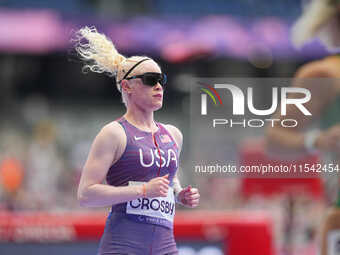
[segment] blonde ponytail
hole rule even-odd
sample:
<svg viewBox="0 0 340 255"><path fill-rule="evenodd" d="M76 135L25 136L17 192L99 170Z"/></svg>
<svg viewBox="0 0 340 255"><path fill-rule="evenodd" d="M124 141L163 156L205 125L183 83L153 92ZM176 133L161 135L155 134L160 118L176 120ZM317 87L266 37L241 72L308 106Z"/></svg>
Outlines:
<svg viewBox="0 0 340 255"><path fill-rule="evenodd" d="M123 55L119 54L111 40L107 38L104 34L99 33L95 27L89 27L85 27L80 29L76 34L76 39L75 37L76 44L75 49L80 56L82 60L86 63L83 68L84 72L89 70L93 72L102 73L106 73L110 76L116 76L119 69L121 65L126 59ZM87 42L83 42L85 38Z"/></svg>
<svg viewBox="0 0 340 255"><path fill-rule="evenodd" d="M75 35L74 41L76 42L75 49L79 56L85 63L82 71L89 71L100 73L105 73L110 76L116 78L116 83L117 89L122 93L122 100L127 107L128 103L128 97L126 92L122 91L119 82L133 65L139 61L143 59L149 57L143 56L135 56L127 58L120 54L118 52L110 39L107 38L104 34L98 33L95 27L85 27L80 29Z"/></svg>

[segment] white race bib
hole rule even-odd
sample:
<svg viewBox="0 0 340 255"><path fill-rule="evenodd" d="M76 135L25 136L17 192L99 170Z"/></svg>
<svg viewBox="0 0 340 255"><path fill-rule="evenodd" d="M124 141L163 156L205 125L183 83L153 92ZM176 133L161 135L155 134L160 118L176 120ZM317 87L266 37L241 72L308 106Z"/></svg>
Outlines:
<svg viewBox="0 0 340 255"><path fill-rule="evenodd" d="M167 197L140 198L127 202L126 213L129 214L140 215L159 218L167 220L173 222L174 217L175 213L175 201L173 189L172 187L169 187ZM145 182L138 182L130 181L128 185L141 185Z"/></svg>

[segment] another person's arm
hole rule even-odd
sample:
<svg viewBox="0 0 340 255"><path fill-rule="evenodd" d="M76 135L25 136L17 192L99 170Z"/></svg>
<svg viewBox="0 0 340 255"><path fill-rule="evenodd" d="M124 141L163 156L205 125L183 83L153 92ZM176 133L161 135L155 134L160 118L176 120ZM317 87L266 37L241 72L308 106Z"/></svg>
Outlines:
<svg viewBox="0 0 340 255"><path fill-rule="evenodd" d="M121 157L126 145L126 136L124 130L116 121L107 125L99 132L92 145L87 160L83 169L78 190L78 200L82 206L93 207L99 207L110 206L114 204L130 201L144 196L149 197L154 197L161 196L166 197L168 189L169 182L166 177L158 177L151 180L143 186L130 186L118 187L102 184L110 167Z"/></svg>
<svg viewBox="0 0 340 255"><path fill-rule="evenodd" d="M294 128L287 128L277 125L274 127L268 126L266 130L267 139L270 144L289 149L305 149L307 136L303 131L311 119L317 118L321 115L323 110L327 107L327 104L335 99L337 92L335 82L339 82L338 80L324 84L320 84L320 82L314 82L310 79L310 83L307 78L334 78L340 77L339 69L338 66L340 61L333 58L328 58L326 59L309 63L301 67L296 74L293 86L304 87L310 90L312 96L310 101L304 105L312 114L312 116L306 116L293 105L287 105L287 116L281 116L279 111L274 115L273 119L294 119L298 121L298 126ZM340 138L340 126L336 125L330 129L317 133L315 139L313 146L318 149L327 150L331 149L336 138Z"/></svg>

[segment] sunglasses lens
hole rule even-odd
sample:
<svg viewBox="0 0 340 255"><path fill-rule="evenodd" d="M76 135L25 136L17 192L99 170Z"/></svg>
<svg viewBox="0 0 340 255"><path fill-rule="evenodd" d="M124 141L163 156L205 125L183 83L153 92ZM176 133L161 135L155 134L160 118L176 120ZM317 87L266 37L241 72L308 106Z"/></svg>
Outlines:
<svg viewBox="0 0 340 255"><path fill-rule="evenodd" d="M158 82L163 86L165 85L166 81L166 75L164 74L152 73L154 74L144 74L143 79L143 83L146 85L151 86L155 86Z"/></svg>
<svg viewBox="0 0 340 255"><path fill-rule="evenodd" d="M145 75L144 78L145 82L143 83L150 86L152 86L156 85L159 79L159 76L155 75Z"/></svg>

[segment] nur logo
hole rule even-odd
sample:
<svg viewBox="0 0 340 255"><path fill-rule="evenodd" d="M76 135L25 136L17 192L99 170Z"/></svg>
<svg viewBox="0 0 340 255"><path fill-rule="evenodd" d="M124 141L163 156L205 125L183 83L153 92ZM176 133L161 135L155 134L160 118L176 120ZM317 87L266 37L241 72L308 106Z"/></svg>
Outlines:
<svg viewBox="0 0 340 255"><path fill-rule="evenodd" d="M269 109L255 109L254 103L253 88L249 87L248 86L246 95L244 95L243 91L235 85L229 84L215 84L214 87L208 85L204 85L209 89L203 88L200 89L207 94L201 94L201 115L207 115L207 96L208 94L217 107L217 102L214 95L218 98L219 103L223 106L223 104L220 96L215 89L223 89L231 93L232 97L232 107L233 115L245 115L245 106L247 106L249 111L254 115L261 116L270 115L274 113L279 105L279 97L278 93L279 87L272 87L272 104ZM291 87L280 87L281 97L280 107L281 109L281 115L286 115L287 109L287 105L291 104L296 106L303 114L307 116L312 115L306 108L304 105L306 103L311 99L311 94L309 90L305 88ZM303 95L303 97L299 98L288 98L288 93L293 93Z"/></svg>
<svg viewBox="0 0 340 255"><path fill-rule="evenodd" d="M197 82L200 84L205 86L207 88L201 88L201 91L205 92L207 94L201 94L201 115L206 115L207 113L207 95L209 95L213 102L214 102L215 106L218 106L217 102L214 96L214 94L217 98L221 106L222 105L223 107L223 103L220 96L216 90L211 86L207 84L201 83L203 82Z"/></svg>

